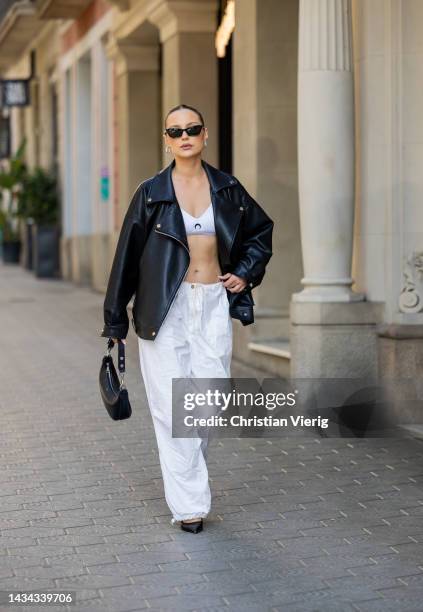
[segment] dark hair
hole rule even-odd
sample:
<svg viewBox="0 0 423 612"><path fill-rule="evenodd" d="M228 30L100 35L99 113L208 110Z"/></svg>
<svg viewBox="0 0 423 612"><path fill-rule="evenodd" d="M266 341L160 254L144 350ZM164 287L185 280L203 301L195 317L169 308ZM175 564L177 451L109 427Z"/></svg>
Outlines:
<svg viewBox="0 0 423 612"><path fill-rule="evenodd" d="M177 106L168 111L167 115L166 115L164 123L166 127L166 122L169 115L173 112L177 110L184 109L188 109L194 112L198 115L202 125L204 126L204 120L202 114L195 108L191 106L183 104L181 104Z"/></svg>

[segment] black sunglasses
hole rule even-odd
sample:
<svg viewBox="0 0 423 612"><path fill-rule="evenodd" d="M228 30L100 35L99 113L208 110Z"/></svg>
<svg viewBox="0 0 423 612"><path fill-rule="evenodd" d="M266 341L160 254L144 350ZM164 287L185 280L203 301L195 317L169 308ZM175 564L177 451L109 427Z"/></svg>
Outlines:
<svg viewBox="0 0 423 612"><path fill-rule="evenodd" d="M204 126L199 124L195 124L197 125L190 126L186 128L177 128L173 127L167 128L163 131L171 138L180 138L183 134L184 130L188 136L196 136L200 134Z"/></svg>

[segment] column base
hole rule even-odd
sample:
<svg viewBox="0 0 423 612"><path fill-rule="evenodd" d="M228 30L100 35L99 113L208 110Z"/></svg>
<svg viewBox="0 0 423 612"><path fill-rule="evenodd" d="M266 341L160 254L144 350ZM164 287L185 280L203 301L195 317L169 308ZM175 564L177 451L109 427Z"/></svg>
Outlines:
<svg viewBox="0 0 423 612"><path fill-rule="evenodd" d="M376 327L382 320L384 307L384 303L366 302L356 303L291 303L291 328L290 332L291 376L301 378L377 378L378 370Z"/></svg>
<svg viewBox="0 0 423 612"><path fill-rule="evenodd" d="M300 292L292 294L292 302L316 302L320 303L325 302L336 302L343 303L364 301L366 296L362 293L357 293L352 291L349 287L329 285L317 285L319 286L306 287Z"/></svg>

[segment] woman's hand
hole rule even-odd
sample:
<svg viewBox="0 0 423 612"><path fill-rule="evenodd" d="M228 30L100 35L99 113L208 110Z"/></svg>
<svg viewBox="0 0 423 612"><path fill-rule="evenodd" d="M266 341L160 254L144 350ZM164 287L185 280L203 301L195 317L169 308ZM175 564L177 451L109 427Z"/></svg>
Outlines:
<svg viewBox="0 0 423 612"><path fill-rule="evenodd" d="M224 281L223 284L231 293L238 293L242 291L247 285L247 281L240 277L228 272L224 275L218 275L218 278Z"/></svg>

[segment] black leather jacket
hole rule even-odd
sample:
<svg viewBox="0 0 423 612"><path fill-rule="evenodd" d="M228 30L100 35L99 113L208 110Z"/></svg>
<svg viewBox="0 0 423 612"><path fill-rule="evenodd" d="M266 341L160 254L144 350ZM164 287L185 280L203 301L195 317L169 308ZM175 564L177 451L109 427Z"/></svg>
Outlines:
<svg viewBox="0 0 423 612"><path fill-rule="evenodd" d="M129 326L127 305L135 293L132 323L138 336L145 339L154 340L186 275L190 261L189 248L182 214L177 201L170 173L175 165L174 159L165 169L140 184L133 195L122 226L110 274L104 305L104 326L100 335L104 337L126 338ZM227 289L231 317L241 320L243 325L254 323L252 288L260 284L265 274L265 268L272 255L272 236L274 223L260 206L247 192L237 179L201 160L209 180L218 247L218 259L223 273L231 272L247 280L247 286L240 293L232 293Z"/></svg>

